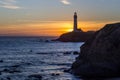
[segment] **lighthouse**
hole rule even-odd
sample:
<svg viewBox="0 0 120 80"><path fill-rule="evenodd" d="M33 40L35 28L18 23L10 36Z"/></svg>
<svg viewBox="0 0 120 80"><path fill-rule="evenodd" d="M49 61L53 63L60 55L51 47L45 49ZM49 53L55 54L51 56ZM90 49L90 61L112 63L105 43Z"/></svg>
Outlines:
<svg viewBox="0 0 120 80"><path fill-rule="evenodd" d="M73 31L76 32L78 31L77 26L77 13L75 11L74 15L73 19L74 17L74 24Z"/></svg>

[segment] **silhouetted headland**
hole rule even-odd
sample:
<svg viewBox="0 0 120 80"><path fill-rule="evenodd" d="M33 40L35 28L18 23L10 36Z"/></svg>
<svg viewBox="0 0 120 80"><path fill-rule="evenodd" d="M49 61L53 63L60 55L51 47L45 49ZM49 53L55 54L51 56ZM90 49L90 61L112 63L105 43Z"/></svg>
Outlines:
<svg viewBox="0 0 120 80"><path fill-rule="evenodd" d="M92 36L94 33L94 31L90 31L86 32L80 31L76 32L72 31L74 32L70 32L62 34L57 40L56 38L56 41L67 42L85 42L87 40L91 37L92 37Z"/></svg>
<svg viewBox="0 0 120 80"><path fill-rule="evenodd" d="M71 71L74 74L84 77L95 77L96 78L101 77L99 78L104 77L102 78L107 77L120 77L120 23L116 23L114 24L108 24L103 28L95 33L90 39L86 41L84 45L81 46L81 51L79 55L76 59L76 61L72 64Z"/></svg>
<svg viewBox="0 0 120 80"><path fill-rule="evenodd" d="M56 41L67 42L84 42L90 38L94 33L94 31L83 32L82 30L77 28L78 26L77 22L78 24L77 19L77 14L75 11L73 18L74 21L72 22L74 23L73 27L73 31L71 32L65 33L61 35L58 39L52 41Z"/></svg>

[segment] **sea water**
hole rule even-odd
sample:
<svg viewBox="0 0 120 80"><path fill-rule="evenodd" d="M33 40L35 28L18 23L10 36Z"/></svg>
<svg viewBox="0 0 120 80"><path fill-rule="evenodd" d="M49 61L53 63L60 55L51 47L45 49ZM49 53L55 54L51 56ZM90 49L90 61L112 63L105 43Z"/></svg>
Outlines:
<svg viewBox="0 0 120 80"><path fill-rule="evenodd" d="M74 43L70 42L64 43L66 42L56 42L48 41L54 38L52 37L0 37L0 79L7 80L11 79L12 80L33 80L27 77L31 75L40 75L42 76L42 80L80 80L79 78L69 73L65 73L64 70L70 68L75 59L78 55L74 55L73 52L75 51L80 52L80 46L85 43L81 42L78 42ZM54 74L60 74L58 75L52 75ZM63 54L67 52L68 54Z"/></svg>

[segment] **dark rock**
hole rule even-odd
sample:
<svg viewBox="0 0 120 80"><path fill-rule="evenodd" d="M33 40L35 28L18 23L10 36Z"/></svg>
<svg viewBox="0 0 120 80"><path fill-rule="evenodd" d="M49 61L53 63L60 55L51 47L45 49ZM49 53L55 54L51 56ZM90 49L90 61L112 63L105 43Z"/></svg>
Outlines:
<svg viewBox="0 0 120 80"><path fill-rule="evenodd" d="M24 65L25 66L32 65L32 63L30 62L22 62L18 65L23 66Z"/></svg>
<svg viewBox="0 0 120 80"><path fill-rule="evenodd" d="M30 50L30 52L33 52L33 50Z"/></svg>
<svg viewBox="0 0 120 80"><path fill-rule="evenodd" d="M38 79L36 80L42 80L42 76L39 74L32 74L34 75L29 75L28 78L32 79L30 78L34 78L34 80Z"/></svg>
<svg viewBox="0 0 120 80"><path fill-rule="evenodd" d="M0 63L3 63L3 60L0 60Z"/></svg>
<svg viewBox="0 0 120 80"><path fill-rule="evenodd" d="M18 65L14 65L10 67L16 67L14 68L20 67L19 63Z"/></svg>
<svg viewBox="0 0 120 80"><path fill-rule="evenodd" d="M41 70L41 72L44 72L44 70Z"/></svg>
<svg viewBox="0 0 120 80"><path fill-rule="evenodd" d="M76 51L72 53L75 55L78 55L80 53Z"/></svg>
<svg viewBox="0 0 120 80"><path fill-rule="evenodd" d="M71 54L71 52L65 52L62 54Z"/></svg>
<svg viewBox="0 0 120 80"><path fill-rule="evenodd" d="M50 53L38 52L35 54L43 54L41 55L46 54L50 54Z"/></svg>
<svg viewBox="0 0 120 80"><path fill-rule="evenodd" d="M11 80L11 78L9 77L7 77L7 80Z"/></svg>
<svg viewBox="0 0 120 80"><path fill-rule="evenodd" d="M9 71L9 73L20 73L22 71L16 70L13 70Z"/></svg>
<svg viewBox="0 0 120 80"><path fill-rule="evenodd" d="M45 40L45 42L51 42L49 40Z"/></svg>
<svg viewBox="0 0 120 80"><path fill-rule="evenodd" d="M9 70L8 69L4 69L3 72L8 72Z"/></svg>
<svg viewBox="0 0 120 80"><path fill-rule="evenodd" d="M56 76L59 76L61 74L57 73L56 72Z"/></svg>
<svg viewBox="0 0 120 80"><path fill-rule="evenodd" d="M70 69L66 69L62 72L70 72L72 70Z"/></svg>
<svg viewBox="0 0 120 80"><path fill-rule="evenodd" d="M32 65L32 63L26 63L26 65Z"/></svg>
<svg viewBox="0 0 120 80"><path fill-rule="evenodd" d="M70 32L62 34L58 39L54 40L55 41L68 42L84 42L90 38L95 32L91 31L87 32L80 31L78 32Z"/></svg>
<svg viewBox="0 0 120 80"><path fill-rule="evenodd" d="M95 33L90 39L86 41L84 45L81 46L81 51L79 56L77 57L75 62L73 63L72 68L72 72L77 75L85 77L114 77L119 76L120 78L120 23L115 23L117 24L109 24L107 25L103 28Z"/></svg>
<svg viewBox="0 0 120 80"><path fill-rule="evenodd" d="M1 72L12 73L20 73L21 71L14 68L8 68L10 69L5 69Z"/></svg>
<svg viewBox="0 0 120 80"><path fill-rule="evenodd" d="M57 73L52 73L51 76L59 76L61 74Z"/></svg>

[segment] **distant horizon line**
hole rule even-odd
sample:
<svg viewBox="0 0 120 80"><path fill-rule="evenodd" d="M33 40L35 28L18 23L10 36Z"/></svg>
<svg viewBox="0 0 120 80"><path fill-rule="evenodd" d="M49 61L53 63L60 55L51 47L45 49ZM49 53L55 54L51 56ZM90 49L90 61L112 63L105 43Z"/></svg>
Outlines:
<svg viewBox="0 0 120 80"><path fill-rule="evenodd" d="M5 36L1 36L0 34L0 37L60 37L58 36L13 36L11 35L7 36L9 35Z"/></svg>

